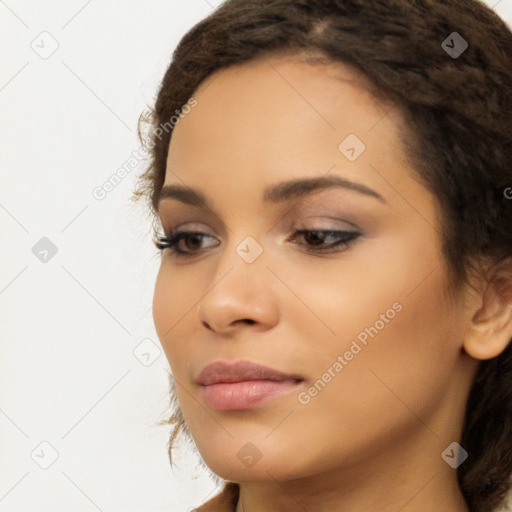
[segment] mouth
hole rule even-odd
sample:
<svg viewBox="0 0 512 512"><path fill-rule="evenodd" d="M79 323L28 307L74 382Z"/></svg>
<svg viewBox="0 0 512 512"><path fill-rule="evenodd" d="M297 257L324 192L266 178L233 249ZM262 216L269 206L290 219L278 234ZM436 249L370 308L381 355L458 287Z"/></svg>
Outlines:
<svg viewBox="0 0 512 512"><path fill-rule="evenodd" d="M302 376L295 374L287 374L277 370L247 361L239 361L234 363L216 362L205 367L198 376L197 382L201 387L202 398L207 405L213 409L222 411L251 409L289 393L301 385L304 380Z"/></svg>

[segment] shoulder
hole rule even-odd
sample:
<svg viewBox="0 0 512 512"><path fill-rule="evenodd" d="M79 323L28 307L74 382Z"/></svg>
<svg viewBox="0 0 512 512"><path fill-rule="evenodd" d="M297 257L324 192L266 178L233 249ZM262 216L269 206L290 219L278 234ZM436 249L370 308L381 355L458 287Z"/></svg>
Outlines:
<svg viewBox="0 0 512 512"><path fill-rule="evenodd" d="M239 494L239 485L231 482L226 482L221 492L200 506L195 508L193 512L235 512Z"/></svg>

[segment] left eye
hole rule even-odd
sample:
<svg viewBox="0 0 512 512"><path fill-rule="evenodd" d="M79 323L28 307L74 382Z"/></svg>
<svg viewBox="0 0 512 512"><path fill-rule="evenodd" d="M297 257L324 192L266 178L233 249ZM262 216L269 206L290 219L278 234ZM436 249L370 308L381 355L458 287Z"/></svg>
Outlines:
<svg viewBox="0 0 512 512"><path fill-rule="evenodd" d="M302 237L307 242L296 244L306 247L305 251L320 253L332 252L346 248L352 244L361 234L360 232L346 231L320 230L298 230L293 233L289 240L295 242L298 237ZM203 239L214 239L211 236L200 232L180 232L169 235L169 237L160 237L154 242L157 248L161 251L168 249L175 257L190 257L196 255L201 248L200 245ZM178 245L182 240L185 241L185 250ZM334 238L339 240L333 242L327 243L327 238ZM192 247L187 243L192 241Z"/></svg>
<svg viewBox="0 0 512 512"><path fill-rule="evenodd" d="M294 233L292 240L296 239L298 235L303 237L306 242L306 250L315 252L332 252L338 249L339 247L346 248L360 236L359 232L345 231L321 230L299 230ZM327 243L326 238L333 238L338 239L338 241Z"/></svg>

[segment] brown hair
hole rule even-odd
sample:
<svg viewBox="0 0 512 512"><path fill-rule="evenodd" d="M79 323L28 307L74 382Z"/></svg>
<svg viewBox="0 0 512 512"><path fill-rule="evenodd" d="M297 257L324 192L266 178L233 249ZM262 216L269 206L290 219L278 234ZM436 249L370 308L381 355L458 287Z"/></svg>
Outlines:
<svg viewBox="0 0 512 512"><path fill-rule="evenodd" d="M140 118L139 135L150 156L150 165L140 178L134 199L144 196L155 219L158 199L165 177L167 156L172 129L168 121L183 108L202 82L216 71L273 53L321 55L327 62L348 64L359 71L376 97L396 105L403 114L407 131L401 131L404 150L422 183L436 196L442 213L443 247L454 286L467 282L476 263L486 258L496 264L512 256L512 202L503 194L512 184L512 33L500 17L478 0L227 0L223 5L191 29L182 39L162 80L153 110ZM469 395L460 443L470 455L457 470L458 482L471 512L489 512L504 504L512 482L512 348L510 344L497 358L481 361ZM163 423L172 425L169 447L169 458L176 437L187 430L175 393L171 393L172 416ZM461 55L453 56L441 44L456 32L470 45ZM149 126L149 131L142 135L141 126Z"/></svg>

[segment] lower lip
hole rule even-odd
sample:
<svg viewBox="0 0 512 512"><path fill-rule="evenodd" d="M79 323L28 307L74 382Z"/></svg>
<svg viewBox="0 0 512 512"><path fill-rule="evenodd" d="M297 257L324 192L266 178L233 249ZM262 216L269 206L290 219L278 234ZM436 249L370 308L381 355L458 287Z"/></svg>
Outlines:
<svg viewBox="0 0 512 512"><path fill-rule="evenodd" d="M213 409L226 411L231 410L243 410L250 409L274 399L295 389L300 385L301 381L291 380L280 381L264 380L253 380L231 383L221 383L203 386L202 389L203 398L207 405Z"/></svg>

